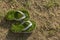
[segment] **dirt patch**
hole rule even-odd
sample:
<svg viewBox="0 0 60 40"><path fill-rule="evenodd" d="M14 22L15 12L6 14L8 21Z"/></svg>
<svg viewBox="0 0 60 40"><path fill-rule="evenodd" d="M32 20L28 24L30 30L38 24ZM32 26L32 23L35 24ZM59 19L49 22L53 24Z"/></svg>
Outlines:
<svg viewBox="0 0 60 40"><path fill-rule="evenodd" d="M48 9L45 7L43 6L50 0L0 0L0 40L60 40L60 5L56 6L53 7ZM25 8L29 11L30 15L30 18L36 22L36 29L33 30L32 34L27 34L29 35L25 34L15 34L10 32L9 29L9 25L7 24L10 24L6 22L4 18L6 14L7 11L11 9L18 10L21 8ZM60 1L58 0L57 1L58 4ZM49 3L49 5L50 5L50 4Z"/></svg>

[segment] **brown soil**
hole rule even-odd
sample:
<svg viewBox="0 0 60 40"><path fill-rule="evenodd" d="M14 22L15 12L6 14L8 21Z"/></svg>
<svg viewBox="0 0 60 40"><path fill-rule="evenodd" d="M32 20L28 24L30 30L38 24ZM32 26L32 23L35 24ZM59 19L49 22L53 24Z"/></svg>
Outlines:
<svg viewBox="0 0 60 40"><path fill-rule="evenodd" d="M0 0L0 40L60 40L60 5L51 7L51 8L48 9L42 5L45 5L47 1L48 2L50 0ZM16 34L9 31L10 27L10 21L9 23L7 22L6 21L4 18L7 13L7 11L12 10L10 9L18 10L22 8L24 8L28 10L29 11L31 20L34 20L36 23L36 29L33 30L32 34L21 33L21 34L16 33ZM59 0L55 1L59 4L60 1Z"/></svg>

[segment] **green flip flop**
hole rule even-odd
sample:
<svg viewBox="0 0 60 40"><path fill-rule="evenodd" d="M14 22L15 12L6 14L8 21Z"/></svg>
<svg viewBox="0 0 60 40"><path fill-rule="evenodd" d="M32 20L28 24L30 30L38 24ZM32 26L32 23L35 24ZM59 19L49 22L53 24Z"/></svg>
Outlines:
<svg viewBox="0 0 60 40"><path fill-rule="evenodd" d="M21 32L26 33L31 33L33 29L34 29L36 25L35 26L35 22L31 21L25 21L20 24L18 23L15 24L12 24L11 29L12 32L19 33L23 33Z"/></svg>
<svg viewBox="0 0 60 40"><path fill-rule="evenodd" d="M29 19L29 15L28 11L23 10L19 11L11 10L10 12L9 10L6 16L6 19L9 20L14 20L18 21L23 20L28 20Z"/></svg>

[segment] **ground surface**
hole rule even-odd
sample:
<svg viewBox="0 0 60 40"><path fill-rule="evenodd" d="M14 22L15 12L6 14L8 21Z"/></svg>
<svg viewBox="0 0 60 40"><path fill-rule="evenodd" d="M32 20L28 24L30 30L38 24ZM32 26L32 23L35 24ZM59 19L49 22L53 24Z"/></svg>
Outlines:
<svg viewBox="0 0 60 40"><path fill-rule="evenodd" d="M56 0L54 2L56 1L57 2L57 5L53 6L52 7L50 6L47 10L48 5L46 5L47 2L51 0L0 0L0 40L60 40L60 5L59 5L59 2L60 2L59 0ZM5 21L4 17L5 17L6 14L6 15L8 10L14 9L14 10L18 10L22 8L24 8L28 10L30 14L30 18L36 22L36 29L35 30L33 30L32 34L19 34L17 33L16 35L15 33L11 33L11 32L9 32L9 28L10 28L10 23L9 23ZM44 5L46 5L46 7ZM51 7L51 8L50 7Z"/></svg>

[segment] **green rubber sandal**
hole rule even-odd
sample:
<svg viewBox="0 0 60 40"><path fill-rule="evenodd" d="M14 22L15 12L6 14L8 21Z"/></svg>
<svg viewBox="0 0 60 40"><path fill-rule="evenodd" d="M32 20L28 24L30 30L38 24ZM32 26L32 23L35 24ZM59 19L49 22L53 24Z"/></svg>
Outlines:
<svg viewBox="0 0 60 40"><path fill-rule="evenodd" d="M28 20L29 19L29 15L28 11L23 10L19 11L12 10L8 12L6 16L6 19L9 20L14 20L18 21L23 20Z"/></svg>
<svg viewBox="0 0 60 40"><path fill-rule="evenodd" d="M12 32L17 33L31 33L32 31L35 27L35 23L32 21L25 21L20 24L18 23L12 25L11 30Z"/></svg>

